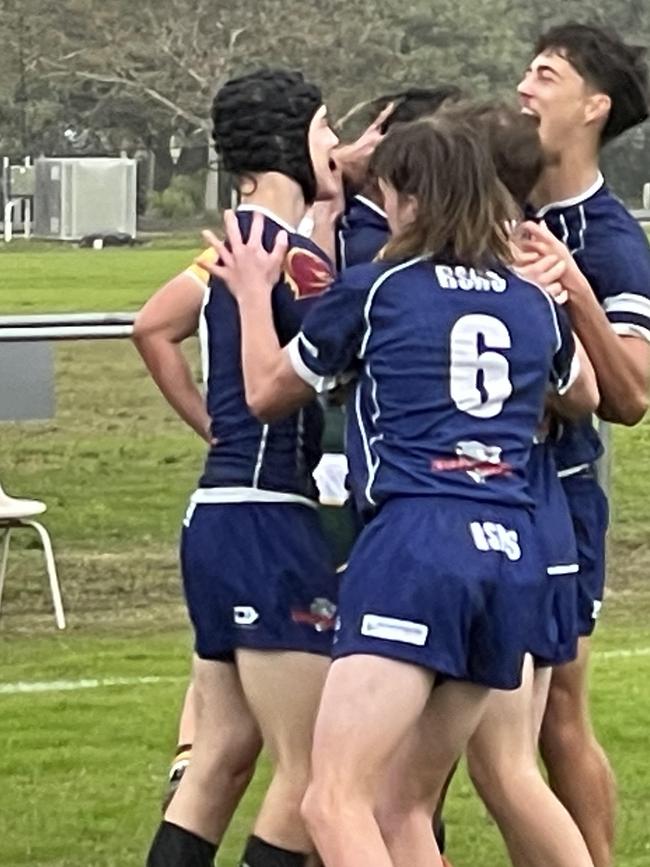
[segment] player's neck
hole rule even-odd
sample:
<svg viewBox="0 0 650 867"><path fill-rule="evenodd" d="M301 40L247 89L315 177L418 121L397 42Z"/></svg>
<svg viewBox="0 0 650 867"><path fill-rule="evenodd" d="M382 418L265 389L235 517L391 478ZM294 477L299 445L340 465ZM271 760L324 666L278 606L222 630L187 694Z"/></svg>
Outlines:
<svg viewBox="0 0 650 867"><path fill-rule="evenodd" d="M269 211L294 228L298 226L306 212L307 208L300 185L285 175L275 172L266 172L255 177L255 189L248 193L242 191L241 204L256 205Z"/></svg>
<svg viewBox="0 0 650 867"><path fill-rule="evenodd" d="M554 161L547 165L539 182L536 186L531 197L532 204L537 209L554 202L559 202L578 197L590 189L596 181L600 171L598 159L598 150L587 149L581 145L573 148L569 146L560 153Z"/></svg>

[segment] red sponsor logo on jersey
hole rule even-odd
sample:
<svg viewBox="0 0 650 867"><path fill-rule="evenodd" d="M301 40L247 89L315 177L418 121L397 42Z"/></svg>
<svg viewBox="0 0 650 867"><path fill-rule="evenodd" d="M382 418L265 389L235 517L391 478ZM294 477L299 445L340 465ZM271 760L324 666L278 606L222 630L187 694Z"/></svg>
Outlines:
<svg viewBox="0 0 650 867"><path fill-rule="evenodd" d="M330 600L323 598L316 598L311 604L309 610L291 609L291 618L294 623L312 625L317 632L325 632L333 629L336 621L336 606Z"/></svg>
<svg viewBox="0 0 650 867"><path fill-rule="evenodd" d="M465 471L470 475L474 474L483 478L501 475L509 475L512 471L512 467L507 463L499 463L497 464L465 457L452 457L435 459L431 461L431 468L435 471L452 471L461 470Z"/></svg>
<svg viewBox="0 0 650 867"><path fill-rule="evenodd" d="M284 271L286 281L297 298L303 298L320 294L329 287L333 279L333 274L329 265L321 257L311 250L296 246L291 248L288 252L285 260Z"/></svg>

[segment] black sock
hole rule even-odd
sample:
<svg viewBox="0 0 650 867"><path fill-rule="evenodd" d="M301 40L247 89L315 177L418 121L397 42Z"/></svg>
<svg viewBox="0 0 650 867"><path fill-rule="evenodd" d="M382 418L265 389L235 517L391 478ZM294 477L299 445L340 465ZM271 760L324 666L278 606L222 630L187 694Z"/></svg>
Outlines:
<svg viewBox="0 0 650 867"><path fill-rule="evenodd" d="M146 867L213 867L217 847L209 842L191 832L169 822L163 821L159 827L152 844L147 858Z"/></svg>
<svg viewBox="0 0 650 867"><path fill-rule="evenodd" d="M446 831L444 819L440 816L436 815L433 821L433 831L440 854L444 854L446 842Z"/></svg>
<svg viewBox="0 0 650 867"><path fill-rule="evenodd" d="M294 852L280 848L268 843L253 834L248 839L242 859L239 867L304 867L308 856L304 853Z"/></svg>

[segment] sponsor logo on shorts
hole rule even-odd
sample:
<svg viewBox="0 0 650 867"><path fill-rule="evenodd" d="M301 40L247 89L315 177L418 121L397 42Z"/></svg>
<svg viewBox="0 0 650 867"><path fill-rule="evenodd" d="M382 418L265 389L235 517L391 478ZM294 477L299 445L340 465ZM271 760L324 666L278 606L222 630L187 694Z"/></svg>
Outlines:
<svg viewBox="0 0 650 867"><path fill-rule="evenodd" d="M235 625L239 626L250 627L256 624L259 619L259 614L255 608L251 606L242 605L233 607L233 618Z"/></svg>
<svg viewBox="0 0 650 867"><path fill-rule="evenodd" d="M361 634L368 637L405 643L421 647L425 645L429 634L429 627L425 624L368 613L364 615L361 624Z"/></svg>
<svg viewBox="0 0 650 867"><path fill-rule="evenodd" d="M600 614L602 608L602 604L603 604L601 600L594 600L593 604L592 613L592 619L597 620Z"/></svg>
<svg viewBox="0 0 650 867"><path fill-rule="evenodd" d="M502 461L502 451L500 447L487 445L478 441L462 441L457 443L455 450L456 457L432 459L431 466L432 471L450 471L463 470L478 484L484 483L486 479L493 476L506 475L510 474L512 469L508 463Z"/></svg>
<svg viewBox="0 0 650 867"><path fill-rule="evenodd" d="M313 600L308 611L304 610L292 609L291 614L291 618L294 623L312 625L317 632L326 632L334 629L336 622L336 605L326 598L319 597Z"/></svg>
<svg viewBox="0 0 650 867"><path fill-rule="evenodd" d="M517 531L506 529L502 524L486 521L482 522L476 521L470 523L469 528L476 548L481 551L491 551L503 553L510 561L518 561L521 557L521 551Z"/></svg>

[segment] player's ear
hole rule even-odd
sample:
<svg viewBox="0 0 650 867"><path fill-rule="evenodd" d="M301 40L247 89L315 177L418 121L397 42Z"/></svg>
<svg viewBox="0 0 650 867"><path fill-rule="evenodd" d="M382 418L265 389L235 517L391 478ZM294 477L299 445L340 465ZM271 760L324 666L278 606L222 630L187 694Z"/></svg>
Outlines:
<svg viewBox="0 0 650 867"><path fill-rule="evenodd" d="M418 214L418 203L415 196L410 194L402 197L401 205L403 218L405 223L410 223L415 222Z"/></svg>
<svg viewBox="0 0 650 867"><path fill-rule="evenodd" d="M585 106L585 120L587 124L598 122L605 123L611 109L612 104L611 97L604 93L594 93L588 97Z"/></svg>

